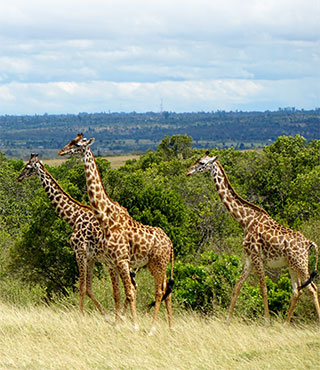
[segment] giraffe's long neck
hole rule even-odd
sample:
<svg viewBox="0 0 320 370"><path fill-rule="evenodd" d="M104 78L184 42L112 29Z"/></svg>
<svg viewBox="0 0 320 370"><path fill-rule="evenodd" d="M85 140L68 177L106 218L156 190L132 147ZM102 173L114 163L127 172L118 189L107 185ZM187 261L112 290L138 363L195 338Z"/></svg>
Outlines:
<svg viewBox="0 0 320 370"><path fill-rule="evenodd" d="M226 208L238 222L239 222L243 229L246 229L252 222L252 221L258 217L262 214L268 216L267 212L260 208L252 204L239 196L235 191L229 181L222 167L218 161L216 163L215 170L212 174L213 179L215 183L219 196Z"/></svg>
<svg viewBox="0 0 320 370"><path fill-rule="evenodd" d="M58 183L44 167L43 165L40 165L37 172L44 189L46 192L51 202L56 209L60 216L73 228L77 219L81 213L86 212L88 207L79 203L64 191Z"/></svg>
<svg viewBox="0 0 320 370"><path fill-rule="evenodd" d="M83 157L83 161L85 169L86 181L89 201L96 217L99 222L102 229L106 235L118 224L119 220L119 216L122 211L122 209L117 202L112 201L106 192L95 160L94 156L90 148L88 146L84 153Z"/></svg>

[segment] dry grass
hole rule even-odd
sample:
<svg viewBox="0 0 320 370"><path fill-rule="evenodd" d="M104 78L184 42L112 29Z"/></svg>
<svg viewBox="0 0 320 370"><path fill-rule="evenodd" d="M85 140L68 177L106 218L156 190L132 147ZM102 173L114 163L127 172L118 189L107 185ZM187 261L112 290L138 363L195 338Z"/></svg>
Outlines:
<svg viewBox="0 0 320 370"><path fill-rule="evenodd" d="M108 160L111 164L111 168L116 169L117 169L123 165L124 165L127 160L136 159L138 160L140 156L131 154L131 155L108 156L103 158ZM43 160L43 163L47 164L51 166L55 166L60 165L70 158L57 158L55 159L51 159Z"/></svg>
<svg viewBox="0 0 320 370"><path fill-rule="evenodd" d="M255 323L249 325L235 321L229 328L221 320L214 318L207 319L189 314L175 314L175 331L170 332L164 319L160 320L158 332L152 338L147 335L151 321L149 315L140 316L140 332L134 332L129 320L118 332L97 313L87 313L81 318L76 309L39 307L19 308L0 304L0 369L149 369L286 369L320 369L319 357L320 349L319 329L315 327L294 327L284 328L280 323L274 323L270 329Z"/></svg>

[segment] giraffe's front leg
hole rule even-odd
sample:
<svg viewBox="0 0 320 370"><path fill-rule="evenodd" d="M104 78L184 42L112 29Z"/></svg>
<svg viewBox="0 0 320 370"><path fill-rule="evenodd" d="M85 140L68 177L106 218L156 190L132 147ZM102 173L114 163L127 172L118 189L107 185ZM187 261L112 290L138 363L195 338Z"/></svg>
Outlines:
<svg viewBox="0 0 320 370"><path fill-rule="evenodd" d="M244 267L239 279L234 287L230 306L229 310L229 314L227 320L227 324L231 324L230 323L232 319L233 313L237 299L239 295L241 288L243 284L247 278L251 270L251 262L249 258L247 256Z"/></svg>
<svg viewBox="0 0 320 370"><path fill-rule="evenodd" d="M128 301L130 306L132 318L135 330L138 330L139 328L137 321L136 306L136 293L135 288L132 283L130 275L129 262L128 260L126 260L118 262L117 267L120 276L123 283L127 301Z"/></svg>
<svg viewBox="0 0 320 370"><path fill-rule="evenodd" d="M263 300L265 315L265 322L268 327L270 324L270 316L268 302L267 288L266 283L264 267L262 260L258 257L253 261L253 262L255 269L256 270L260 285L260 288Z"/></svg>
<svg viewBox="0 0 320 370"><path fill-rule="evenodd" d="M109 267L109 272L112 284L113 290L113 296L115 304L115 326L118 330L119 329L120 321L120 311L121 299L119 283L119 276L117 270L114 268Z"/></svg>
<svg viewBox="0 0 320 370"><path fill-rule="evenodd" d="M136 273L138 270L137 268L136 272L131 271L130 272L131 281L135 289L135 293L137 296L137 284L134 278L136 275ZM127 298L125 298L124 303L124 305L122 313L122 318L125 319L125 316L129 302Z"/></svg>
<svg viewBox="0 0 320 370"><path fill-rule="evenodd" d="M78 266L80 277L79 287L80 293L80 313L83 314L84 300L85 295L86 291L86 285L87 265L87 261L85 257L81 254L76 254L76 258Z"/></svg>

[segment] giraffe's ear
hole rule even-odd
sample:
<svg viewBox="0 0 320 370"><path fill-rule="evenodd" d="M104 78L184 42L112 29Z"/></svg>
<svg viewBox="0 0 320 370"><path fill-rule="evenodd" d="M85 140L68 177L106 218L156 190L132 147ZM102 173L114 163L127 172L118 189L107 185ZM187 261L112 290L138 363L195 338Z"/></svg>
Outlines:
<svg viewBox="0 0 320 370"><path fill-rule="evenodd" d="M211 157L209 162L216 162L218 160L218 156L213 156L215 157Z"/></svg>
<svg viewBox="0 0 320 370"><path fill-rule="evenodd" d="M87 146L90 146L94 143L95 139L96 138L92 138L87 141Z"/></svg>

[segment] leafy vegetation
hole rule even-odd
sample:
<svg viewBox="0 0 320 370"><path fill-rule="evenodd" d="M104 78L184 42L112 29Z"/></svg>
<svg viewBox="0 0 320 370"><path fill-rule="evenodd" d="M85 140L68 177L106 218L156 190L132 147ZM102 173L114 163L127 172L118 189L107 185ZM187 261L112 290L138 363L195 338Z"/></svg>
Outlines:
<svg viewBox="0 0 320 370"><path fill-rule="evenodd" d="M242 230L236 221L227 213L218 196L211 178L207 175L185 177L185 171L204 150L197 148L192 149L192 138L186 135L165 136L155 151L147 151L137 160L130 160L118 169L111 169L108 161L97 157L97 162L108 194L126 208L135 219L146 224L162 227L173 241L176 255L174 301L175 308L194 310L204 313L218 313L228 308L233 288L242 270L243 254L241 245ZM10 159L0 155L0 300L23 303L17 299L16 290L29 291L23 295L24 302L44 300L54 302L60 299L69 300L69 304L75 304L73 292L77 286L77 272L73 254L69 246L70 227L58 217L37 178L33 178L17 184L16 178L23 167L23 162ZM232 148L211 150L211 154L217 154L236 191L244 198L266 209L273 218L285 225L302 231L305 235L319 244L320 236L318 222L320 214L320 140L308 141L300 135L283 136L261 150L239 151ZM72 159L59 166L47 168L73 198L88 203L83 166L77 159ZM284 316L287 311L291 295L290 281L288 271L268 272L267 280L270 310L275 315ZM256 278L253 274L242 289L236 307L237 313L247 318L263 317L263 304ZM152 285L147 271L143 270L138 273L138 299L140 309L145 311L152 298ZM98 265L96 269L95 283L106 297L101 300L109 309L113 307L111 290L105 270ZM297 307L296 318L315 321L315 314L310 298L306 297ZM316 256L312 254L310 261L313 270Z"/></svg>

